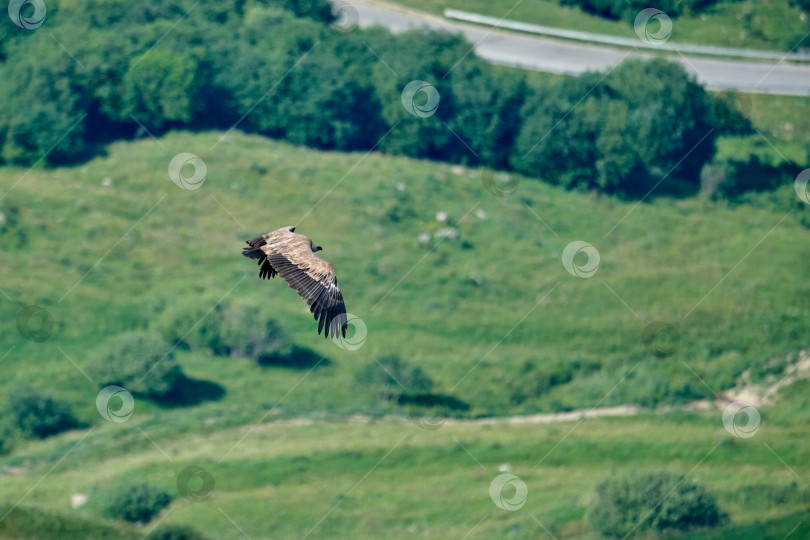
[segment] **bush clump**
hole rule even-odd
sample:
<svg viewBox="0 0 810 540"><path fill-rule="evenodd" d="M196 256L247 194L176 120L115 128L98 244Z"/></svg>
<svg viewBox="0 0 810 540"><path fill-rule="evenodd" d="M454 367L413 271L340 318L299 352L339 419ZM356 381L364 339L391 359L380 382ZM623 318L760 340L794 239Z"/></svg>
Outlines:
<svg viewBox="0 0 810 540"><path fill-rule="evenodd" d="M111 518L124 520L133 523L146 523L161 512L172 500L171 494L163 489L142 483L119 486L108 495L105 513Z"/></svg>
<svg viewBox="0 0 810 540"><path fill-rule="evenodd" d="M684 531L704 527L713 527L723 524L727 518L720 510L715 497L704 488L676 474L664 471L648 473L633 473L606 480L597 486L595 498L590 508L588 517L592 527L604 536L619 538L644 532Z"/></svg>
<svg viewBox="0 0 810 540"><path fill-rule="evenodd" d="M207 538L194 528L183 525L168 524L156 528L147 538L150 540L207 540Z"/></svg>
<svg viewBox="0 0 810 540"><path fill-rule="evenodd" d="M154 333L138 331L121 334L107 341L97 350L93 366L95 377L102 387L113 385L121 386L132 393L158 397L163 396L170 392L183 377L183 372L175 360L171 344Z"/></svg>
<svg viewBox="0 0 810 540"><path fill-rule="evenodd" d="M377 360L373 359L356 374L356 380L361 386L369 388L385 401L396 402L405 396L415 396L429 393L433 387L433 381L420 367L412 365L396 356L390 355Z"/></svg>
<svg viewBox="0 0 810 540"><path fill-rule="evenodd" d="M797 173L801 168L794 163L785 161L778 164L772 164L762 160L757 155L749 157L747 161L728 159L719 163L711 163L705 166L702 172L702 179L705 189L712 193L713 198L735 201L741 198L743 194L754 192L772 191L780 186L793 181Z"/></svg>
<svg viewBox="0 0 810 540"><path fill-rule="evenodd" d="M54 398L43 393L27 388L22 388L12 392L9 396L7 406L12 426L17 428L25 436L43 438L74 428L79 425L73 413L71 404L66 401ZM0 444L0 450L6 444Z"/></svg>
<svg viewBox="0 0 810 540"><path fill-rule="evenodd" d="M179 306L166 311L158 323L158 330L167 340L181 347L193 350L208 350L217 355L250 358L260 361L267 358L287 358L293 353L292 341L275 320L262 314L258 308L231 303L220 303L211 308L214 302L208 303L201 302L197 307Z"/></svg>

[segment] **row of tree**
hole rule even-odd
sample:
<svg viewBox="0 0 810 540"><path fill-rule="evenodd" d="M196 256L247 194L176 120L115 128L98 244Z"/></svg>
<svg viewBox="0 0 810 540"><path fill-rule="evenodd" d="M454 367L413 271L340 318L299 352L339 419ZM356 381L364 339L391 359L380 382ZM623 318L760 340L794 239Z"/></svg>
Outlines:
<svg viewBox="0 0 810 540"><path fill-rule="evenodd" d="M661 190L698 187L700 168L714 155L714 139L732 125L746 124L731 105L710 95L678 65L660 61L628 61L606 75L595 73L561 82L530 83L523 73L490 66L469 52L471 45L458 36L420 30L395 36L381 28L343 30L334 24L327 0L200 0L129 2L90 0L79 9L61 6L49 1L46 27L24 30L6 21L9 36L0 50L0 157L7 163L30 165L44 158L52 165L86 159L98 146L116 138L157 135L171 129L240 129L323 149L366 150L516 170L569 188L592 189L632 196L644 193L664 179ZM403 105L403 89L413 80L426 81L437 91L438 108L415 115ZM416 92L413 105L421 108L427 93Z"/></svg>

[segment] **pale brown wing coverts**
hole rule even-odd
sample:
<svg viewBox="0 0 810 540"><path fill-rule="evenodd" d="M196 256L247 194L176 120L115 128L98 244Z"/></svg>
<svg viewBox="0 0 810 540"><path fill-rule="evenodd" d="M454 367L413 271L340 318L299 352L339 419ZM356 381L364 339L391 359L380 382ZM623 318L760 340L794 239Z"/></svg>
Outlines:
<svg viewBox="0 0 810 540"><path fill-rule="evenodd" d="M347 322L346 309L333 266L313 253L313 245L310 239L303 235L294 233L294 227L286 227L247 241L248 247L243 248L243 256L258 260L261 278L268 279L278 274L296 291L300 297L306 300L315 319L319 321L318 333L325 329L324 337L335 337L339 334L345 337Z"/></svg>

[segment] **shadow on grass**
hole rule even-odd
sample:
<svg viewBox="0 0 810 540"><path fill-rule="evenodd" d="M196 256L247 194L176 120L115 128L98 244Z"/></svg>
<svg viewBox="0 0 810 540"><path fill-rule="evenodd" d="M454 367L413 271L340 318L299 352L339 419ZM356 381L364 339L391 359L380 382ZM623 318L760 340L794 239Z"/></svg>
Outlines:
<svg viewBox="0 0 810 540"><path fill-rule="evenodd" d="M438 394L418 394L416 395L401 395L396 402L401 405L409 405L434 408L443 408L452 411L466 411L470 408L469 404L453 396Z"/></svg>
<svg viewBox="0 0 810 540"><path fill-rule="evenodd" d="M219 401L225 394L225 389L217 383L210 381L191 378L184 376L177 381L172 389L167 393L161 396L148 396L152 401L159 406L169 408L194 406L207 401Z"/></svg>
<svg viewBox="0 0 810 540"><path fill-rule="evenodd" d="M288 355L268 355L259 357L258 364L264 367L280 367L303 370L310 369L317 367L323 367L331 365L331 360L325 357L319 355L310 349L294 346L292 352Z"/></svg>

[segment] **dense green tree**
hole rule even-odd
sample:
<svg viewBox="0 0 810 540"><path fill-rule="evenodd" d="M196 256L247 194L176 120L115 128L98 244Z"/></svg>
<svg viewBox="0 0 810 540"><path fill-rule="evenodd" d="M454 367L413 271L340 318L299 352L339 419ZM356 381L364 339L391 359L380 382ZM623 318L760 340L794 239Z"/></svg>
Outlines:
<svg viewBox="0 0 810 540"><path fill-rule="evenodd" d="M192 105L196 99L195 77L197 69L196 62L188 56L175 54L169 51L158 49L132 59L128 70L123 79L123 115L134 117L149 130L160 130L165 124L188 122L192 116Z"/></svg>
<svg viewBox="0 0 810 540"><path fill-rule="evenodd" d="M629 123L634 126L633 142L645 167L657 178L668 175L696 182L701 168L714 153L714 142L718 134L718 126L712 125L712 98L680 64L659 59L649 61L631 60L623 63L606 77L606 81L627 104Z"/></svg>
<svg viewBox="0 0 810 540"><path fill-rule="evenodd" d="M616 192L640 197L658 185L661 192L678 193L698 189L701 169L714 153L714 142L720 131L712 122L714 115L713 99L680 65L662 60L643 61L631 60L623 63L606 76L588 74L575 81L566 81L557 88L547 88L530 98L524 108L524 123L510 163L519 170L570 188L598 188L610 193Z"/></svg>
<svg viewBox="0 0 810 540"><path fill-rule="evenodd" d="M3 161L20 164L32 164L47 158L52 164L74 160L77 155L82 155L86 147L84 118L88 100L84 90L77 82L76 71L78 67L72 59L59 49L43 34L27 40L16 40L6 49L11 59L0 64L0 92L4 96L0 103L0 131Z"/></svg>
<svg viewBox="0 0 810 540"><path fill-rule="evenodd" d="M275 9L255 9L250 13L240 34L239 48L234 61L218 79L219 84L229 90L235 98L237 115L244 118L242 128L312 146L350 150L372 147L384 129L374 90L368 82L369 76L363 73L363 56L371 53L360 51L360 45L326 30L323 26L304 19L296 19L288 12Z"/></svg>
<svg viewBox="0 0 810 540"><path fill-rule="evenodd" d="M373 63L371 75L381 107L382 116L391 131L378 145L383 151L417 157L456 160L471 154L446 125L459 111L454 97L452 80L457 64L477 61L474 56L469 56L469 45L459 36L430 31L416 30L393 36L379 29L367 34L367 42L378 60ZM403 94L408 84L414 81L423 81L422 91L406 92L405 101L414 106L411 113L403 104ZM427 102L432 98L439 101L435 104Z"/></svg>
<svg viewBox="0 0 810 540"><path fill-rule="evenodd" d="M474 164L483 163L496 168L507 168L514 141L521 125L520 110L526 94L526 87L523 77L513 72L504 70L497 72L477 58L468 62L463 62L452 72L451 89L456 110L447 123L447 128L457 136L456 140L451 140L455 147L453 153L459 155L458 159Z"/></svg>
<svg viewBox="0 0 810 540"><path fill-rule="evenodd" d="M564 81L558 88L548 87L536 89L527 100L523 108L523 125L517 139L511 160L511 165L527 175L538 176L548 182L560 185L569 189L595 187L597 182L595 165L599 157L594 143L605 112L599 102L608 99L601 96L605 88L597 81L589 90L588 86L595 77L588 75L580 79Z"/></svg>

